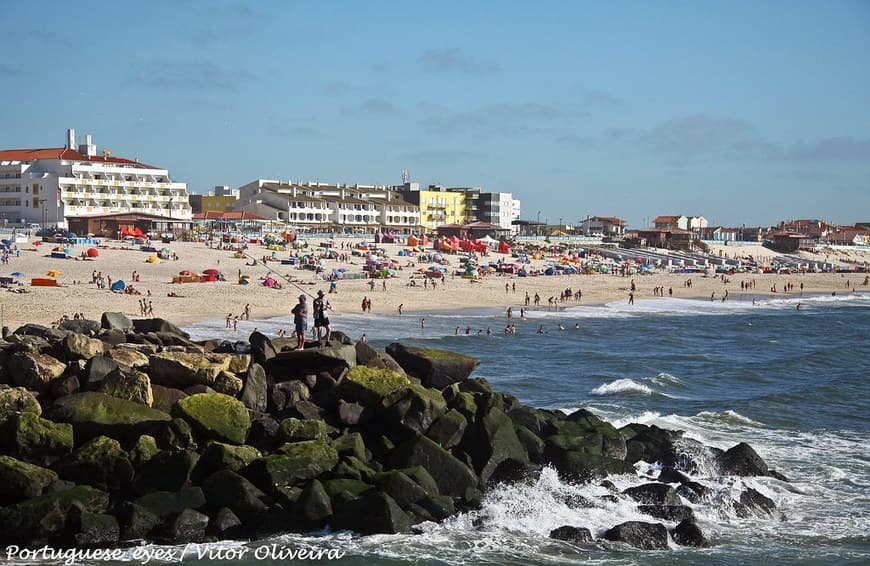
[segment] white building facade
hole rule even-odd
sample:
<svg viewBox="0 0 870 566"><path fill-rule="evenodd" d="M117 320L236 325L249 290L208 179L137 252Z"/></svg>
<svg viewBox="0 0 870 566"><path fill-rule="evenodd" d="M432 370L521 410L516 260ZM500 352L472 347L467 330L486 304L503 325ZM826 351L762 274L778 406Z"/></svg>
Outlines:
<svg viewBox="0 0 870 566"><path fill-rule="evenodd" d="M180 220L190 220L192 216L186 184L172 181L168 170L113 156L105 149L99 156L89 134L76 150L75 130L68 130L66 147L60 148L17 150L0 150L0 222L8 224L38 224L43 227L67 228L67 218L120 213L139 213L163 216Z"/></svg>
<svg viewBox="0 0 870 566"><path fill-rule="evenodd" d="M400 195L383 187L371 185L343 185L339 184L282 182L278 180L258 179L239 188L239 199L232 204L232 210L251 212L269 219L289 224L299 229L314 231L362 231L383 230L405 233L417 233L420 223L419 207L403 200Z"/></svg>

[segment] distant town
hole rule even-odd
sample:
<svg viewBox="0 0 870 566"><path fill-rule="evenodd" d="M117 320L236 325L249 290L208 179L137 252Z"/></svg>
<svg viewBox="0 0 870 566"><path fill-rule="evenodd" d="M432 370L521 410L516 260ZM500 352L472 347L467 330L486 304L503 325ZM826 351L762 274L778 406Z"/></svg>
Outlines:
<svg viewBox="0 0 870 566"><path fill-rule="evenodd" d="M300 233L419 235L475 235L506 239L522 237L566 239L575 238L629 247L647 246L704 252L708 243L764 243L776 251L789 252L821 246L870 246L870 221L848 226L834 225L818 219L783 220L774 226L710 226L705 216L677 214L656 216L651 225L631 230L619 216L589 216L573 224L551 224L541 220L539 211L533 219L525 217L519 200L511 193L486 191L476 187L419 186L403 171L401 184L395 186L309 182L259 178L239 187L216 186L207 194L190 194L186 183L174 181L167 169L116 156L106 149L99 151L90 134L79 144L74 130L69 129L63 147L0 150L0 226L37 232L62 231L113 238L126 233L164 233L167 237L186 238L204 231L266 232L288 228Z"/></svg>

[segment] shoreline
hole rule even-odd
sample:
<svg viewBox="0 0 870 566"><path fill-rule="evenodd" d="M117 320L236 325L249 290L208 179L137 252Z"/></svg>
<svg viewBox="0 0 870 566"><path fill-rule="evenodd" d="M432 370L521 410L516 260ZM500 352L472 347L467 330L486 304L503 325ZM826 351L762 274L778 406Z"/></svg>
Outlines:
<svg viewBox="0 0 870 566"><path fill-rule="evenodd" d="M240 315L248 303L252 309L251 321L287 316L302 290L313 296L319 290L327 291L329 282L316 278L313 271L269 261L269 267L298 283L298 287L282 281L283 289L269 289L259 282L268 272L262 265L250 266L248 258L234 258L232 251L208 248L202 243L177 242L171 245L180 260L150 264L145 261L151 254L134 249L123 249L110 241L95 260L51 259L50 244L24 249L0 270L0 277L19 271L22 293L2 292L2 324L13 329L28 322L49 325L65 314L83 313L86 318L97 319L103 311L117 311L140 319L139 300L152 301L155 317L170 319L183 326ZM559 302L560 307L599 306L628 298L632 279L636 282L635 300L654 299L653 288L673 289L673 298L720 300L726 290L731 301L746 292L768 298L800 297L799 286L804 284L803 295L869 291L863 284L865 273L745 274L726 275L726 284L718 277L706 277L701 273L664 273L624 276L605 274L542 275L523 277L512 275L490 274L473 283L460 277L447 276L434 290L417 270L431 264L414 256L404 256L399 259L407 262L394 278L373 280L376 287L371 291L369 279L339 279L337 293L325 295L336 314L360 313L363 296L372 300L372 314L396 314L401 303L406 314L450 311L476 307L518 311L523 305L526 292L541 296L541 307L546 308L550 297L557 297L565 290L582 291L582 299ZM119 294L97 289L90 281L94 271L132 284L142 295ZM171 284L172 278L183 270L200 272L216 268L225 274L227 282ZM344 262L329 260L324 267L326 272L340 267L359 274L365 258L352 255ZM63 287L30 287L30 280L56 270L63 272L57 279ZM516 258L491 252L484 260L512 262ZM532 259L528 267L539 270L554 258ZM384 246L391 258L406 247L392 244ZM256 246L248 251L255 258L272 252ZM236 284L238 273L251 276L251 285ZM450 271L459 268L456 256L447 256ZM755 282L755 288L741 291L741 283ZM795 286L791 293L780 292L787 282ZM129 282L135 270L140 281ZM76 255L89 247L75 246ZM775 284L779 293L768 292ZM317 247L299 253L314 253ZM280 252L280 257L288 256L290 252ZM690 278L692 287L684 286Z"/></svg>

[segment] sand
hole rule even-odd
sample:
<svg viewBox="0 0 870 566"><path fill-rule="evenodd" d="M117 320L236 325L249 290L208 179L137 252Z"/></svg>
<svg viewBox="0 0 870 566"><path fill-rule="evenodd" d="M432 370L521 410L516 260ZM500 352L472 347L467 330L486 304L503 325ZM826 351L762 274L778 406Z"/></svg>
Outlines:
<svg viewBox="0 0 870 566"><path fill-rule="evenodd" d="M319 288L327 292L328 284L311 271L270 261L268 265L279 273L299 282L298 287L285 282L282 290L266 288L260 281L268 272L261 264L253 267L245 264L251 260L234 258L232 251L211 249L200 243L177 242L171 246L180 259L153 264L145 261L151 254L131 248L123 250L121 242L105 242L96 259L50 259L51 243L36 247L24 245L20 257L11 256L9 265L0 266L0 277L21 271L24 293L1 291L2 324L13 329L27 322L49 325L65 314L83 313L87 318L98 319L103 311L118 311L139 319L139 299L152 301L154 317L165 318L182 325L199 321L225 319L228 313L239 316L247 303L251 306L252 320L288 315L302 289L314 295ZM600 274L526 277L489 275L476 282L452 276L435 289L409 285L416 268L429 266L429 262L400 270L399 277L388 279L384 290L380 279L372 292L367 279L339 280L337 293L326 295L336 313L359 312L363 296L372 299L372 313L398 315L397 306L402 303L405 317L417 311L440 311L473 307L521 307L526 292L540 295L545 309L549 298L568 288L582 291L581 305L596 305L628 300L630 281L635 279L635 300L654 298L653 287L673 288L673 297L709 299L713 292L719 301L727 289L730 301L741 298L740 281L756 281L752 295L769 295L775 283L780 297L785 283L792 282L796 290L789 296L798 296L799 284L804 283L803 293L845 293L854 288L866 292L864 273L779 275L737 274L728 277L728 283L711 276L661 273L629 277ZM130 284L133 271L139 272L140 283L132 283L142 296L121 294L97 289L90 279L94 270ZM212 268L224 272L227 282L172 284L172 278L182 270L200 272ZM30 287L31 277L45 277L49 269L63 272L57 279L63 287ZM327 261L327 271L342 266L359 273L365 260L353 256L348 264ZM725 254L759 253L763 248L751 247L747 250L724 246ZM388 254L405 265L410 258L396 257L396 252L404 246L386 245ZM272 253L257 244L248 251L258 259ZM248 286L237 284L239 270L253 281ZM856 250L850 261L866 262L865 252ZM510 257L491 252L486 259L512 261ZM456 269L460 261L453 255L448 268ZM542 259L529 266L541 268L547 263ZM693 279L691 289L683 286L688 278ZM88 246L76 246L77 255ZM575 300L563 304L574 307ZM168 297L171 292L181 297Z"/></svg>

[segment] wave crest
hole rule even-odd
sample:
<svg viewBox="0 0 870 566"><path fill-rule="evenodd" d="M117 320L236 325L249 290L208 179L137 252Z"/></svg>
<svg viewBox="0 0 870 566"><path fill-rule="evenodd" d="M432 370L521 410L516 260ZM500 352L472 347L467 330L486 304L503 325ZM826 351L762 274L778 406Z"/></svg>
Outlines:
<svg viewBox="0 0 870 566"><path fill-rule="evenodd" d="M632 379L626 378L621 378L609 383L602 384L591 391L591 394L601 396L629 393L644 395L654 395L656 392L651 388Z"/></svg>

